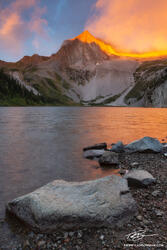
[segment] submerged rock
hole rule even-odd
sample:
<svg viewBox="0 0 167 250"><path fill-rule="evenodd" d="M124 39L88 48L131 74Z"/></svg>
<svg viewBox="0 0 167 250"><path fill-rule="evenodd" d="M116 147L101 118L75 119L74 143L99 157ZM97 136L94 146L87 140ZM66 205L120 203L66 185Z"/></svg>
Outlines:
<svg viewBox="0 0 167 250"><path fill-rule="evenodd" d="M88 150L84 151L84 154L83 154L85 158L91 159L100 157L101 156L105 153L105 150L101 149L103 150Z"/></svg>
<svg viewBox="0 0 167 250"><path fill-rule="evenodd" d="M124 152L124 146L122 142L120 141L118 142L114 145L112 146L111 151L113 152L120 153Z"/></svg>
<svg viewBox="0 0 167 250"><path fill-rule="evenodd" d="M110 152L108 151L106 152L101 156L99 160L99 164L102 166L117 166L119 165L118 154L114 152Z"/></svg>
<svg viewBox="0 0 167 250"><path fill-rule="evenodd" d="M137 210L136 204L129 191L127 180L115 175L114 175L96 180L84 182L68 182L61 180L56 180L40 188L33 192L18 198L8 203L7 210L8 211L33 228L43 232L52 232L59 229L65 230L94 227L115 227L116 225L120 226L134 216Z"/></svg>
<svg viewBox="0 0 167 250"><path fill-rule="evenodd" d="M133 170L131 171L130 171L126 174L124 176L125 180L126 178L128 182L128 186L133 187L146 187L152 184L156 183L156 179L148 172L144 170Z"/></svg>
<svg viewBox="0 0 167 250"><path fill-rule="evenodd" d="M125 149L126 151L134 153L135 152L141 152L145 153L143 152L157 153L161 152L163 148L162 144L156 139L149 137L145 137L139 140L137 140L125 146Z"/></svg>
<svg viewBox="0 0 167 250"><path fill-rule="evenodd" d="M83 148L83 151L92 150L104 149L105 151L107 148L107 144L105 143L98 143L100 144L96 144L92 146L90 146Z"/></svg>

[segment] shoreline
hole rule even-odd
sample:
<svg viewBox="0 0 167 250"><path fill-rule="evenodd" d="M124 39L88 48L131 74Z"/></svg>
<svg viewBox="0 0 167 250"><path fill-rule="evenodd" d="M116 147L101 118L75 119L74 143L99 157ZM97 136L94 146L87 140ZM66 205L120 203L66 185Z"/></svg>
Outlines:
<svg viewBox="0 0 167 250"><path fill-rule="evenodd" d="M139 153L129 154L120 152L119 157L121 169L126 170L131 170L133 168L133 163L138 163L136 169L141 169L146 170L154 176L157 180L157 183L146 188L130 188L133 197L137 203L139 214L131 220L128 224L118 228L113 229L107 228L93 229L86 229L69 232L58 232L47 234L35 233L27 228L21 227L17 220L13 225L14 227L13 232L15 236L9 247L8 246L8 238L0 239L0 243L1 249L10 249L11 245L15 249L82 249L124 249L125 245L135 243L133 242L129 243L127 240L126 235L137 230L146 230L148 234L156 234L158 238L152 237L146 237L137 244L158 244L160 249L164 249L167 244L167 225L163 222L167 220L166 207L167 209L167 182L166 178L167 174L167 158L161 153L156 154L148 153L143 154ZM0 220L0 224L5 227L5 223ZM137 249L141 249L137 245ZM135 249L134 245L132 249Z"/></svg>

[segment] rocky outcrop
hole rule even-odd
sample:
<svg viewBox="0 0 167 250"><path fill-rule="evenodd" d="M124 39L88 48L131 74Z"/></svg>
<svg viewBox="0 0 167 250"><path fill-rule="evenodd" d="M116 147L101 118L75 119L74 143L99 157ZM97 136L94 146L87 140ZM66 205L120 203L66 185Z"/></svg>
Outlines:
<svg viewBox="0 0 167 250"><path fill-rule="evenodd" d="M43 232L52 232L56 230L63 229L67 230L88 227L113 227L127 223L128 220L134 216L137 210L136 204L129 191L127 180L115 175L96 180L85 182L68 182L61 180L56 180L37 190L31 193L16 199L8 203L7 208L8 211L30 226Z"/></svg>
<svg viewBox="0 0 167 250"><path fill-rule="evenodd" d="M125 146L125 150L128 152L132 153L137 152L146 153L144 152L158 153L162 151L163 147L162 145L157 139L149 137L144 137L144 138L137 140Z"/></svg>
<svg viewBox="0 0 167 250"><path fill-rule="evenodd" d="M145 97L145 106L149 106L158 107L167 107L167 81L165 81L165 82L153 90L151 96L151 105L150 102L148 100L147 94Z"/></svg>
<svg viewBox="0 0 167 250"><path fill-rule="evenodd" d="M153 61L148 61L141 63L139 67L136 70L134 74L134 82L135 82L134 86L129 92L126 96L125 99L126 104L133 106L155 107L167 107L167 96L166 92L167 86L167 62L166 58L164 59Z"/></svg>
<svg viewBox="0 0 167 250"><path fill-rule="evenodd" d="M128 183L128 186L131 187L146 187L152 184L155 184L156 183L156 179L148 172L144 170L132 170L125 174L124 178L127 179Z"/></svg>
<svg viewBox="0 0 167 250"><path fill-rule="evenodd" d="M20 85L24 86L27 90L31 92L32 91L34 95L40 95L40 93L34 88L30 86L26 83L22 77L22 76L19 72L15 71L13 72L9 72L10 76L12 76L12 78L16 80Z"/></svg>

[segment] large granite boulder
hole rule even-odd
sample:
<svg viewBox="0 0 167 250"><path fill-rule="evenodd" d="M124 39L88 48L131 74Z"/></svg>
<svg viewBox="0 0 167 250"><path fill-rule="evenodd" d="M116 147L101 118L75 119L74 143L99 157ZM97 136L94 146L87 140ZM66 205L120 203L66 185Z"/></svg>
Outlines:
<svg viewBox="0 0 167 250"><path fill-rule="evenodd" d="M108 151L104 153L99 159L99 164L102 166L113 166L117 167L119 165L118 154L114 152L112 152Z"/></svg>
<svg viewBox="0 0 167 250"><path fill-rule="evenodd" d="M129 191L127 180L115 175L91 181L81 182L68 182L61 180L56 180L42 187L31 193L15 199L7 204L7 211L15 216L33 228L43 232L52 232L56 230L66 230L77 229L87 227L114 227L118 224L120 226L134 216L137 211L136 204Z"/></svg>
<svg viewBox="0 0 167 250"><path fill-rule="evenodd" d="M130 171L126 174L124 176L125 180L126 178L128 182L128 186L131 187L146 187L148 186L156 183L156 179L148 172L144 170L132 170Z"/></svg>
<svg viewBox="0 0 167 250"><path fill-rule="evenodd" d="M102 149L106 150L107 148L107 144L105 143L100 143L98 144L97 144L83 148L83 151L92 150L98 150Z"/></svg>
<svg viewBox="0 0 167 250"><path fill-rule="evenodd" d="M147 152L154 153L158 153L162 151L163 147L162 145L157 139L149 137L145 137L139 140L137 140L125 146L125 150L129 152L143 152L143 153Z"/></svg>

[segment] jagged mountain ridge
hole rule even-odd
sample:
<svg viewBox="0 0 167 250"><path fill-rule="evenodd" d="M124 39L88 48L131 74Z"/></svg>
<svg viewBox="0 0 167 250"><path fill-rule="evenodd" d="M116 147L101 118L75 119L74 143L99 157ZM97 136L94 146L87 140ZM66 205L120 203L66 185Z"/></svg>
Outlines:
<svg viewBox="0 0 167 250"><path fill-rule="evenodd" d="M50 59L50 57L43 56L37 55L39 54L35 54L31 56L25 56L20 60L16 63L22 65L24 66L29 65L36 65L41 63Z"/></svg>
<svg viewBox="0 0 167 250"><path fill-rule="evenodd" d="M115 105L124 106L128 105L137 106L146 106L148 102L146 100L148 95L146 93L147 86L140 98L134 99L128 94L133 92L133 90L139 81L139 78L142 74L136 78L136 73L142 66L145 62L136 59L125 57L120 57L110 53L108 55L103 48L110 48L110 52L112 51L112 46L92 36L87 30L80 35L75 38L65 41L58 52L48 57L43 57L38 55L34 55L31 57L25 57L15 63L10 63L0 62L0 67L4 67L12 76L18 80L23 84L35 89L39 93L50 98L66 98L77 103L81 103L85 105ZM166 103L162 100L160 105L166 105ZM149 103L150 106L153 105Z"/></svg>

